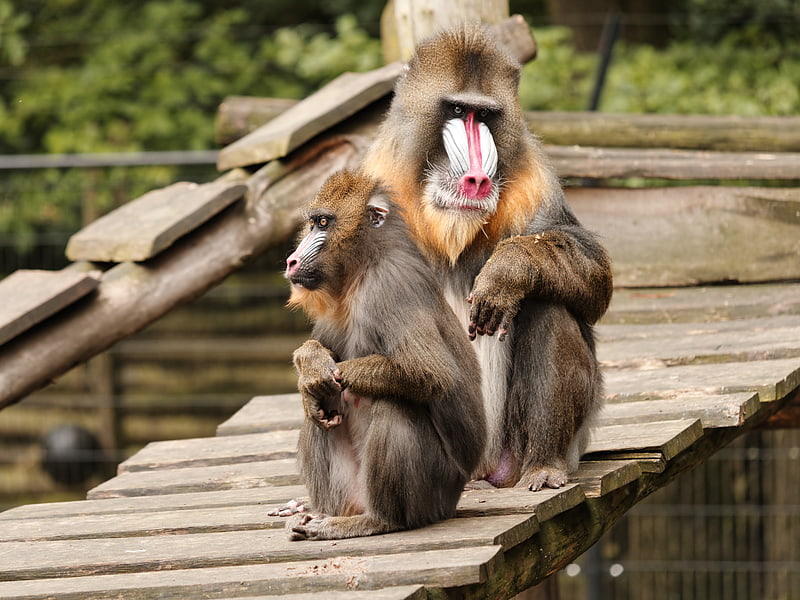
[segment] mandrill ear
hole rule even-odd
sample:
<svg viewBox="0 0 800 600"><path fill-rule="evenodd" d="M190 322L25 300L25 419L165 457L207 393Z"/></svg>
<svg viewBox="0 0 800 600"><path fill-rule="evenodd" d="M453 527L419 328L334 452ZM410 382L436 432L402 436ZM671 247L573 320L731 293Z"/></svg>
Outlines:
<svg viewBox="0 0 800 600"><path fill-rule="evenodd" d="M381 227L390 211L388 203L385 197L378 195L371 197L367 205L367 215L372 226L376 228Z"/></svg>

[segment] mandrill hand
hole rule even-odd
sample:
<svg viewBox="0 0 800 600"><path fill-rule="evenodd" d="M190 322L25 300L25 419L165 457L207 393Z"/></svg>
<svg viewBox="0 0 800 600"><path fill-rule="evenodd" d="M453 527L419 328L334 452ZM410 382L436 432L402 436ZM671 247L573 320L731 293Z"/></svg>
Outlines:
<svg viewBox="0 0 800 600"><path fill-rule="evenodd" d="M474 340L477 335L493 335L498 332L500 341L504 341L522 300L532 290L535 270L531 263L531 256L524 245L516 243L518 237L505 240L498 245L495 251L482 268L475 280L472 291L466 300L472 304L468 329L470 339Z"/></svg>
<svg viewBox="0 0 800 600"><path fill-rule="evenodd" d="M341 376L336 364L328 350L315 340L308 340L293 353L293 361L299 376L298 387L302 397L303 405L306 416L319 427L326 430L330 430L342 423L342 416L335 407L341 406L341 399L342 387L339 381Z"/></svg>

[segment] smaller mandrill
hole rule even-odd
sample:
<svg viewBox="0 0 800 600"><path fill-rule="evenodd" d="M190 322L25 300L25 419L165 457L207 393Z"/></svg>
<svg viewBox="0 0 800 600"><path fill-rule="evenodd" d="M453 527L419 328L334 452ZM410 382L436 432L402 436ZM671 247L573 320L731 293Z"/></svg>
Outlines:
<svg viewBox="0 0 800 600"><path fill-rule="evenodd" d="M486 437L478 361L467 335L444 299L432 270L411 239L401 215L376 181L358 173L342 171L328 179L307 209L308 231L287 260L286 276L291 284L290 306L301 306L315 322L311 339L293 353L305 415L298 446L300 472L310 494L313 514L295 514L287 524L291 540L322 540L363 536L419 527L454 516L462 490L482 456Z"/></svg>

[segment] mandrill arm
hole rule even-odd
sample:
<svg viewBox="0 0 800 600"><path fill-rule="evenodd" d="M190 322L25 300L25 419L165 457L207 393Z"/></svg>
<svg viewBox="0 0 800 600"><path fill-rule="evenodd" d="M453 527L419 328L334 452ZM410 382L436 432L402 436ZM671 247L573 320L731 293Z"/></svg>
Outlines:
<svg viewBox="0 0 800 600"><path fill-rule="evenodd" d="M606 253L590 233L577 224L562 225L528 235L516 236L501 241L476 278L469 299L472 305L470 315L469 334L472 339L478 334L493 335L496 331L500 333L500 340L504 339L523 299L529 296L561 304L582 321L593 324L605 313L611 298L612 284L610 261Z"/></svg>
<svg viewBox="0 0 800 600"><path fill-rule="evenodd" d="M324 347L316 340L308 340L293 353L293 362L298 374L298 388L301 394L305 414L314 424L323 429L330 429L341 424L342 418L338 408L341 402L341 394L342 388L339 382L340 373L329 350Z"/></svg>

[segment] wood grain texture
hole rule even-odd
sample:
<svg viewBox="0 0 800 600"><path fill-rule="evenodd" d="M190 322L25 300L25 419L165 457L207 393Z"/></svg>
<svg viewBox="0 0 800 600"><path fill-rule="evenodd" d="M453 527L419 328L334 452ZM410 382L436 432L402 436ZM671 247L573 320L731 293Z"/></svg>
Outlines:
<svg viewBox="0 0 800 600"><path fill-rule="evenodd" d="M70 577L100 574L215 567L273 562L277 563L342 557L392 554L498 545L508 549L533 535L538 528L536 518L527 514L475 518L451 519L421 529L398 532L390 537L378 536L311 543L290 542L285 530L256 530L164 536L133 537L3 543L4 560L0 569L0 581Z"/></svg>
<svg viewBox="0 0 800 600"><path fill-rule="evenodd" d="M52 579L0 583L0 595L9 600L46 596L64 600L85 600L89 598L138 598L237 597L263 593L271 596L296 593L302 590L351 592L360 588L368 589L403 585L403 581L422 579L417 585L452 587L485 581L502 557L501 547L483 547L409 553L400 561L393 555L367 557L335 558L215 568L197 568L104 576L74 577L59 579L56 587Z"/></svg>
<svg viewBox="0 0 800 600"><path fill-rule="evenodd" d="M221 150L218 159L218 169L222 171L233 168L268 162L286 155L314 136L330 128L390 92L396 79L402 72L403 64L396 62L366 73L344 73L325 86L264 125Z"/></svg>
<svg viewBox="0 0 800 600"><path fill-rule="evenodd" d="M800 152L767 153L753 152L717 152L669 149L646 149L554 146L547 144L545 150L552 160L558 174L562 177L584 177L601 179L638 177L675 179L784 180L797 180Z"/></svg>
<svg viewBox="0 0 800 600"><path fill-rule="evenodd" d="M579 146L617 148L676 148L696 150L761 152L765 153L800 152L800 117L757 117L705 115L632 114L597 112L526 111L523 116L530 130L537 134L545 144L561 146ZM216 114L216 136L219 144L228 144L254 130L296 104L296 100L239 96L226 97Z"/></svg>
<svg viewBox="0 0 800 600"><path fill-rule="evenodd" d="M99 270L86 273L67 270L55 271L33 270L19 270L0 281L0 346L44 320L74 303L97 288L100 276Z"/></svg>
<svg viewBox="0 0 800 600"><path fill-rule="evenodd" d="M800 188L754 188L692 186L684 187L633 189L569 188L566 197L585 227L599 233L611 257L615 285L623 287L676 286L721 282L737 282L748 283L800 279Z"/></svg>
<svg viewBox="0 0 800 600"><path fill-rule="evenodd" d="M196 228L235 201L243 197L247 189L243 182L222 180L200 185L193 183L181 182L150 192L139 198L127 203L89 224L70 238L66 250L67 257L74 261L80 260L104 262L142 261L152 258L170 246L179 238Z"/></svg>

